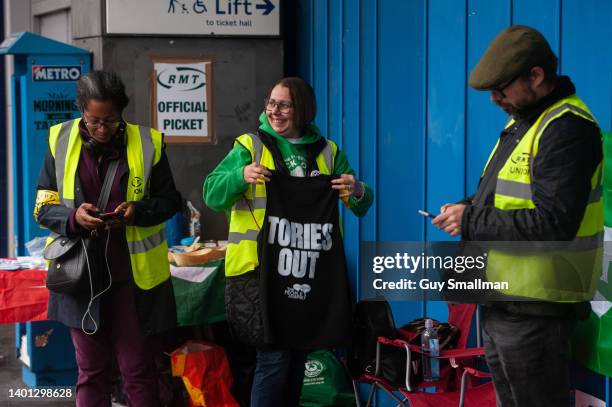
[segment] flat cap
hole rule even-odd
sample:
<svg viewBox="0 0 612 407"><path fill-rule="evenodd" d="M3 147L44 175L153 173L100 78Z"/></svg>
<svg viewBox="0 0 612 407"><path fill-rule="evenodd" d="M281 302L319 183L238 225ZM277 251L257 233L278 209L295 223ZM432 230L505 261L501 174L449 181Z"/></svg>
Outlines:
<svg viewBox="0 0 612 407"><path fill-rule="evenodd" d="M510 81L535 66L549 66L552 62L556 63L556 57L552 51L549 44L540 32L528 26L515 25L505 29L495 37L471 73L469 80L469 85L478 90L490 90Z"/></svg>

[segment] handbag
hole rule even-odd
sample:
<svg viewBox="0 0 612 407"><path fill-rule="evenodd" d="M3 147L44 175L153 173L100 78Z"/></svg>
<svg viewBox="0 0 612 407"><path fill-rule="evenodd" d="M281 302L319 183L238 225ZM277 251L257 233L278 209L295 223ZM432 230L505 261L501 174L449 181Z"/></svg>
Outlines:
<svg viewBox="0 0 612 407"><path fill-rule="evenodd" d="M46 281L47 288L53 292L67 294L75 294L82 290L89 280L89 277L86 277L93 261L91 255L93 247L92 239L88 237L82 237L70 238L59 235L45 248L44 255L45 259L50 260Z"/></svg>
<svg viewBox="0 0 612 407"><path fill-rule="evenodd" d="M57 293L74 295L80 292L87 285L91 283L91 267L96 264L94 257L94 238L79 236L70 238L62 235L57 235L45 248L43 254L44 258L50 261L46 279L46 285L49 290ZM107 171L97 204L97 208L105 208L108 202L111 188L120 160L115 160L110 163Z"/></svg>

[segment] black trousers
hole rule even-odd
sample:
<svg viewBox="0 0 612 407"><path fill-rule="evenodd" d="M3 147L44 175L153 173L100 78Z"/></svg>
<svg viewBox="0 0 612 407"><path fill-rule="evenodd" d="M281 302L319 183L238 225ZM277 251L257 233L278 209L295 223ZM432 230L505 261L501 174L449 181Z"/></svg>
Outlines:
<svg viewBox="0 0 612 407"><path fill-rule="evenodd" d="M570 407L570 384L569 375L570 347L569 342L576 324L575 320L561 317L543 317L509 313L501 307L488 306L483 308L483 335L487 362L493 377L493 382L496 390L498 407L537 407L541 406Z"/></svg>

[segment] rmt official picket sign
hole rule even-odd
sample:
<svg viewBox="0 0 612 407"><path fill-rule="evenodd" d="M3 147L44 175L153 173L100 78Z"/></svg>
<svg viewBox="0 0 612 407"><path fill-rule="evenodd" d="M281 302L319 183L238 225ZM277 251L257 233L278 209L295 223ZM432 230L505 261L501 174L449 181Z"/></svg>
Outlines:
<svg viewBox="0 0 612 407"><path fill-rule="evenodd" d="M212 61L208 59L201 60L195 59L155 58L154 63L155 82L152 89L153 99L152 121L158 130L162 131L165 135L165 141L169 143L177 142L190 143L200 142L209 143L214 142L214 136L211 106L212 100Z"/></svg>

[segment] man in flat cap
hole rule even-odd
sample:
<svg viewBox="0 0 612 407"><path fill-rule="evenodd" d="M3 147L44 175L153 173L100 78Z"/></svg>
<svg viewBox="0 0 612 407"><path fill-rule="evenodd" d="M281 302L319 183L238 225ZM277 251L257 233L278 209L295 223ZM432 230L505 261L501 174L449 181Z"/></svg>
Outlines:
<svg viewBox="0 0 612 407"><path fill-rule="evenodd" d="M567 76L557 76L557 59L545 38L537 31L527 26L512 26L502 31L492 42L470 75L469 83L473 88L490 92L490 99L510 116L486 165L475 194L456 204L446 204L432 223L453 236L460 235L466 241L541 241L566 241L570 247L594 253L603 236L603 217L601 187L602 147L600 131L593 115L576 93L574 85ZM500 281L512 281L504 301L488 302L483 308L483 333L487 359L496 389L498 407L570 406L569 360L569 340L577 320L587 316L597 280L597 267L565 267L562 257L537 252L533 257L504 256L504 252L489 250L486 277L494 275Z"/></svg>

